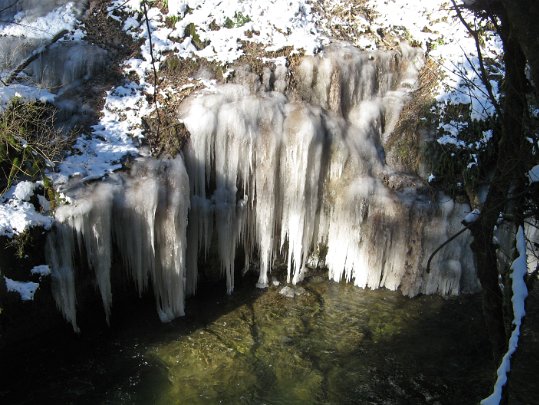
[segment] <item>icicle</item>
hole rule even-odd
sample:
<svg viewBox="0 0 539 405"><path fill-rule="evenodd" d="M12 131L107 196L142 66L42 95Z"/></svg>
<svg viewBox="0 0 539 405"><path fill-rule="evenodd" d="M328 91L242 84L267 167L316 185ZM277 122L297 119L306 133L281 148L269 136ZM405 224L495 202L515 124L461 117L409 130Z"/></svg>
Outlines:
<svg viewBox="0 0 539 405"><path fill-rule="evenodd" d="M85 250L88 265L94 270L104 309L107 323L109 322L112 294L110 280L111 256L111 213L114 190L113 185L101 184L92 189L92 198L79 201L73 205L60 207L56 213L57 226L56 241L49 238L48 251L53 275L58 281L55 296L67 319L73 323L74 328L76 328L75 311L74 288L73 264L72 259L76 240L79 252Z"/></svg>
<svg viewBox="0 0 539 405"><path fill-rule="evenodd" d="M288 271L287 282L291 281L295 284L302 279L306 256L312 244L314 227L317 220L316 215L320 182L320 174L322 155L322 148L324 144L324 131L319 114L314 111L293 104L287 114L287 118L284 125L284 135L279 165L281 176L282 213L281 220L281 249L286 240L288 242L287 265Z"/></svg>
<svg viewBox="0 0 539 405"><path fill-rule="evenodd" d="M182 158L167 161L143 160L135 162L130 175L121 176L108 183L101 183L83 190L76 196L73 204L60 207L56 212L57 229L48 236L47 253L53 276L53 291L58 306L76 331L75 284L75 270L73 260L74 253L85 254L89 267L93 269L102 300L107 322L109 321L112 296L110 277L113 237L124 266L135 283L140 295L147 288L149 279L151 279L159 315L162 321L169 321L184 314L186 271L186 238L189 204L189 182Z"/></svg>
<svg viewBox="0 0 539 405"><path fill-rule="evenodd" d="M429 254L460 227L465 207L442 196L433 198L416 185L418 179L395 171L386 164L383 145L394 128L405 100L417 76L417 52L406 48L399 52L362 52L347 46L329 48L323 56L305 58L295 73L295 87L288 96L271 90L272 75L280 81L272 88L284 90L286 73L281 66L279 72L266 69L260 82L248 69L235 78L245 84L224 85L185 100L178 115L190 133L184 159L166 160L140 159L134 162L131 173L118 175L73 197L77 203L57 210L58 226L49 239L49 261L52 267L56 302L76 330L73 252L88 253L88 264L95 272L107 319L111 304L110 275L112 245L117 247L118 255L140 294L152 285L160 319L165 322L184 314L184 298L195 293L199 277L198 259L218 257L221 272L210 274L214 266L203 269L206 276L225 278L227 293L233 292L238 248L244 249L246 270L251 259L258 256L260 264L258 287L268 287L268 275L275 260L284 259L288 267L287 282L296 283L304 278L310 253L316 249L327 250L326 258L318 257L317 263L324 262L330 278L336 281L344 279L361 287L399 289L408 296L422 292L450 294L479 288L465 236L444 248L435 258L430 275L424 272Z"/></svg>
<svg viewBox="0 0 539 405"><path fill-rule="evenodd" d="M213 222L217 232L217 250L230 292L237 246L242 243L248 261L257 248L260 262L259 287L266 287L271 264L275 257L284 256L288 269L287 282L296 283L302 279L308 255L317 244L328 247L325 262L331 278L337 281L344 278L362 287L400 289L409 296L425 291L452 294L463 289L476 289L477 283L469 255L464 254L466 239L444 250L436 260L436 270L426 277L423 273L428 254L454 230L449 223L459 223L460 205L436 209L437 202L409 187L400 185L407 179L386 166L383 145L394 128L410 88L414 85L421 62L415 50L403 46L402 52L361 52L347 46L330 48L322 56L305 58L296 72L295 103L276 93L263 93L260 89L269 89L269 70L264 72L261 85L255 85L253 74L239 74L236 81L245 80L245 86L227 85L217 88L213 94L202 94L187 101L179 114L191 135L186 154L191 181L192 206L190 232L197 242L190 249L190 267L195 268L199 249L208 249L211 238L202 237ZM211 202L214 211L200 210Z"/></svg>
<svg viewBox="0 0 539 405"><path fill-rule="evenodd" d="M118 247L120 256L133 281L135 282L139 296L147 289L149 276L154 273L155 263L155 218L157 207L160 184L159 179L156 175L159 165L159 161L149 161L144 164L136 162L131 171L131 178L126 185L123 193L118 193L114 208L114 238Z"/></svg>
<svg viewBox="0 0 539 405"><path fill-rule="evenodd" d="M184 309L185 293L186 239L189 204L189 181L182 158L178 157L174 160L162 162L162 184L159 190L159 197L155 225L155 240L156 258L155 271L152 275L153 286L159 314L161 321L168 321L185 314Z"/></svg>
<svg viewBox="0 0 539 405"><path fill-rule="evenodd" d="M80 332L76 318L76 301L75 280L73 267L74 239L73 230L68 226L58 223L47 239L46 246L47 260L51 268L52 293L58 308L62 313L65 319L72 324L73 328L76 333Z"/></svg>

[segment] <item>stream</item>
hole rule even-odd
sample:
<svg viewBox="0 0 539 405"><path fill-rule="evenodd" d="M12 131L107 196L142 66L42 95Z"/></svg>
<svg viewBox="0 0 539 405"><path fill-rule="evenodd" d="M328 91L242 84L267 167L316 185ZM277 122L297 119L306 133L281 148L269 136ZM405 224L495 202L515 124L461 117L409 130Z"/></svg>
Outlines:
<svg viewBox="0 0 539 405"><path fill-rule="evenodd" d="M281 294L283 284L262 290L252 288L252 277L240 280L233 295L222 294L223 288L204 288L188 301L187 315L167 324L160 323L150 303L142 300L112 308L112 326L83 331L79 338L66 331L66 335L35 343L35 347L4 361L0 402L7 404L317 404L475 404L489 392L492 365L489 359L488 340L483 325L479 295L444 298L435 296L404 297L397 291L361 289L345 283L328 282L323 272L311 272L304 282L287 290L288 296Z"/></svg>

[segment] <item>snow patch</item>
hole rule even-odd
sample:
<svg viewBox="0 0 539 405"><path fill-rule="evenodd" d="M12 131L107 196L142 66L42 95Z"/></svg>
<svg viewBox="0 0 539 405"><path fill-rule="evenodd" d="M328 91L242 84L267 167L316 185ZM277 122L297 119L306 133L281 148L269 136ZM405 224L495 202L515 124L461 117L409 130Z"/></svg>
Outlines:
<svg viewBox="0 0 539 405"><path fill-rule="evenodd" d="M76 7L74 2L68 2L52 10L44 16L36 16L32 13L33 9L23 10L16 14L12 21L4 22L0 23L0 36L24 37L34 39L48 39L52 37L63 30L70 30L75 26L80 10Z"/></svg>
<svg viewBox="0 0 539 405"><path fill-rule="evenodd" d="M481 212L480 211L479 209L474 209L474 210L467 214L463 220L464 221L462 221L464 225L468 225L473 223L476 222L479 217Z"/></svg>
<svg viewBox="0 0 539 405"><path fill-rule="evenodd" d="M497 372L497 380L494 386L492 394L481 402L482 405L498 405L501 400L503 387L507 381L507 375L511 368L510 361L518 346L518 341L520 334L520 329L525 313L525 300L528 295L528 292L525 280L528 271L527 266L526 241L523 228L519 226L516 237L516 245L519 256L514 260L511 267L512 291L512 300L514 318L512 324L514 328L511 334L509 341L508 349L502 360Z"/></svg>
<svg viewBox="0 0 539 405"><path fill-rule="evenodd" d="M5 282L6 286L8 292L15 292L19 294L22 301L29 301L33 300L35 292L36 292L39 286L39 283L31 282L26 282L16 281L6 277L4 277Z"/></svg>
<svg viewBox="0 0 539 405"><path fill-rule="evenodd" d="M530 183L532 183L539 182L539 165L536 165L527 173Z"/></svg>
<svg viewBox="0 0 539 405"><path fill-rule="evenodd" d="M56 96L47 90L20 84L12 84L9 86L4 86L0 87L0 113L3 113L13 98L17 97L25 101L32 102L39 101L44 103L48 102L53 103Z"/></svg>
<svg viewBox="0 0 539 405"><path fill-rule="evenodd" d="M15 190L13 192L13 196L18 199L22 201L29 201L29 200L34 194L34 190L37 185L36 183L28 181L21 181L15 186Z"/></svg>
<svg viewBox="0 0 539 405"><path fill-rule="evenodd" d="M10 237L12 237L23 232L30 227L41 226L48 230L52 225L53 219L49 217L36 212L35 207L30 203L17 200L12 200L7 203L0 205L0 235Z"/></svg>
<svg viewBox="0 0 539 405"><path fill-rule="evenodd" d="M47 265L40 265L33 267L31 270L31 274L38 275L41 277L49 276L51 273L50 267Z"/></svg>

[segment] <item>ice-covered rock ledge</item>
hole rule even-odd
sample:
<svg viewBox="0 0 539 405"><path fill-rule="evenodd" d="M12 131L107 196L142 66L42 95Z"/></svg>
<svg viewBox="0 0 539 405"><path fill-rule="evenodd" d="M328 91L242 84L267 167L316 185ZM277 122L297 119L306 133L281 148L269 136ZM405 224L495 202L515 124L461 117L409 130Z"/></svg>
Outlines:
<svg viewBox="0 0 539 405"><path fill-rule="evenodd" d="M460 227L460 220L469 208L440 195L433 197L394 171L385 162L383 146L416 82L421 59L415 50L362 52L348 45L331 46L318 56L305 57L294 70L295 86L287 87L288 70L266 71L274 80L248 75L236 77L236 84L218 85L189 96L180 108L179 117L191 135L183 155L173 160L139 159L129 174L121 174L69 193L73 203L57 210L55 228L48 240L48 254L56 303L77 331L75 285L78 265L71 259L86 251L89 266L93 268L107 317L112 303L111 286L111 257L122 257L124 268L140 293L153 284L158 312L164 322L184 314L184 299L196 292L200 257L215 251L219 263L217 276L225 279L228 293L233 292L235 275L252 263L260 262L258 287L266 287L274 261L282 259L288 264L287 282L300 283L306 272L310 254L315 250L327 250L324 261L332 280L347 280L361 287L398 289L410 296L420 293L456 294L479 289L466 237L444 249L435 259L430 274L424 272L429 254ZM236 268L239 247L245 256L243 269Z"/></svg>
<svg viewBox="0 0 539 405"><path fill-rule="evenodd" d="M414 87L416 70L388 71L414 55L384 51L374 54L325 50L326 59L306 59L300 68L296 99L285 92L284 80L269 80L270 85L262 95L245 86L216 86L215 82L202 82L210 91L185 103L181 117L193 137L186 153L191 197L189 240L196 241L187 250L187 271L181 296L194 292L196 285L196 260L199 250L207 250L213 229L217 234L219 255L230 292L233 287L235 246L241 243L252 256L258 255L262 263L260 285L265 286L273 258L283 254L288 262L289 280L300 282L309 253L318 245L328 246L326 261L332 278L353 280L358 286L400 288L406 293L431 292L453 293L477 289L477 281L469 269L465 238L449 252L437 256L440 265L430 276L419 275L427 251L451 233L466 209L439 196L438 201L407 187L392 190L387 179L397 178L385 165L382 144L394 125L409 89ZM120 168L125 155L140 155L143 135L141 120L156 108L147 102L154 89L150 74L152 70L149 35L153 39L156 68L171 54L183 59L195 56L226 64L243 55L243 42L261 43L267 52L289 46L308 55L318 52L330 43L327 27L333 21L321 21L309 2L274 0L261 5L253 1L237 2L191 1L172 4L166 13L154 7L149 9L149 33L138 1L114 0L108 9L111 17L119 20L127 33L142 41L141 58L128 60L122 68L137 79L125 82L108 91L102 118L89 135L80 137L73 151L51 175L58 186L65 188L103 178ZM407 30L420 37L423 51L438 40L437 53L443 57L445 46L441 32L445 22L441 17L443 1L426 4L414 0L405 2L403 12L394 1L369 5L381 12L374 21L385 30L413 12L422 19L406 18ZM104 215L92 205L74 199L71 215L59 216L60 223L75 221L73 227L83 233L90 232L87 222ZM56 299L76 328L74 305L68 273L56 270ZM155 293L164 320L181 314L184 308L165 291ZM104 263L90 263L96 270L104 307L111 307ZM426 33L420 30L433 18L437 20L437 32ZM132 190L132 178L122 175L120 190ZM150 203L145 219L147 225L157 219ZM159 188L159 198L170 195L164 182ZM146 244L154 256L156 234ZM416 242L424 237L431 240L432 247ZM102 201L105 212L117 203ZM218 188L201 191L215 181ZM176 234L170 237L177 242L184 236ZM99 243L113 240L104 234ZM158 89L162 95L175 89ZM137 281L139 291L146 283ZM154 264L166 259L155 257ZM209 120L201 122L201 114Z"/></svg>

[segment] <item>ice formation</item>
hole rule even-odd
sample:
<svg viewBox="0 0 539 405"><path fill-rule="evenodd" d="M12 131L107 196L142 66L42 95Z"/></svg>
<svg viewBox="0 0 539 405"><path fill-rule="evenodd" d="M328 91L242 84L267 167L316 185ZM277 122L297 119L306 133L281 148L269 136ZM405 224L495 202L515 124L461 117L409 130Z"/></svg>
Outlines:
<svg viewBox="0 0 539 405"><path fill-rule="evenodd" d="M352 281L359 287L401 289L404 294L431 293L453 294L478 288L466 237L446 248L436 257L431 274L424 272L429 254L459 227L458 219L464 216L466 208L441 195L433 199L406 183L403 177L385 164L383 144L394 127L405 99L416 80L419 62L417 53L405 46L400 52L362 52L350 47L341 46L327 49L322 57L304 58L295 76L297 88L286 95L267 85L273 80L262 80L259 86L228 85L188 101L179 115L192 136L185 155L193 196L189 228L188 272L195 274L199 250L208 251L212 238L209 233L213 228L216 233L217 249L223 270L231 288L237 246L243 246L247 259L258 256L260 263L259 287L268 286L268 276L275 259L284 256L288 270L287 282L297 283L303 278L309 255L318 249L326 249L325 263L331 279ZM279 75L275 74L273 83L279 83Z"/></svg>
<svg viewBox="0 0 539 405"><path fill-rule="evenodd" d="M109 320L112 298L111 277L113 240L120 260L141 294L151 281L155 296L157 309L161 320L168 321L184 314L186 230L189 204L188 191L189 184L183 161L178 158L169 161L141 160L136 162L129 175L112 176L110 180L86 187L74 195L72 204L61 206L56 212L56 224L47 241L47 254L52 274L52 290L58 307L77 332L75 279L81 274L75 271L75 257L86 257L88 267L94 270L97 287L100 293L107 321Z"/></svg>
<svg viewBox="0 0 539 405"><path fill-rule="evenodd" d="M331 280L346 280L360 287L399 289L405 294L431 293L452 294L479 289L466 235L446 246L435 258L427 275L425 266L431 252L461 227L460 220L470 208L441 195L429 195L417 178L397 172L385 163L384 146L397 121L402 107L415 85L422 61L418 52L405 46L399 51L362 52L342 44L326 49L322 55L305 58L293 73L293 84L288 88L290 72L283 66L265 70L260 78L246 70L237 70L233 83L215 87L186 99L178 114L191 136L184 152L185 164L181 156L172 161L148 160L136 162L129 175L116 175L75 195L75 203L57 210L57 225L48 242L55 300L67 319L76 327L76 306L74 256L87 256L88 267L93 269L108 320L112 298L110 276L113 245L140 293L152 285L161 319L166 321L184 313L184 297L195 293L201 263L216 256L229 293L233 290L239 251L244 253L244 268L255 262L259 264L258 287L266 287L272 267L281 259L287 266L287 282L297 284L311 265L326 266ZM212 271L213 266L204 266L200 271Z"/></svg>
<svg viewBox="0 0 539 405"><path fill-rule="evenodd" d="M16 1L0 0L0 73L3 79L10 77L18 68L24 62L31 57L37 57L16 76L27 84L33 84L39 87L49 89L53 92L65 92L69 86L76 84L80 80L85 80L102 68L108 60L107 53L104 49L76 38L74 29L86 5L87 1L49 0L22 0ZM57 34L61 36L53 40ZM72 35L65 35L70 31Z"/></svg>

